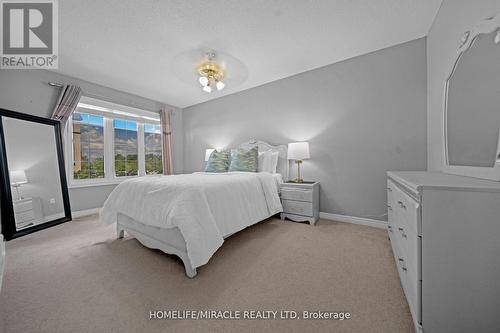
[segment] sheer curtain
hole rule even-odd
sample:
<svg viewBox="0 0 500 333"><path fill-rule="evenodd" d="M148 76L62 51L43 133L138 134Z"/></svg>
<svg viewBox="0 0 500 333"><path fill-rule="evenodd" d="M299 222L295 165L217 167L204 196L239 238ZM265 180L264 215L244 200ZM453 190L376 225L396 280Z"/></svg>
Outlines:
<svg viewBox="0 0 500 333"><path fill-rule="evenodd" d="M160 117L162 136L163 161L163 173L166 175L170 175L173 173L172 150L172 140L171 119L172 111L167 109L168 108L163 108L160 112Z"/></svg>

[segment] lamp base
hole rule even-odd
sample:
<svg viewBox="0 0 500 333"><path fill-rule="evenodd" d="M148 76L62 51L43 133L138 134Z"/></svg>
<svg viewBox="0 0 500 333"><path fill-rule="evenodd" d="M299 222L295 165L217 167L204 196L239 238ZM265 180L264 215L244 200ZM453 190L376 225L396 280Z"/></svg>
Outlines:
<svg viewBox="0 0 500 333"><path fill-rule="evenodd" d="M22 185L18 184L15 184L11 186L15 187L17 195L17 201L21 200L24 198L20 195L19 188Z"/></svg>
<svg viewBox="0 0 500 333"><path fill-rule="evenodd" d="M297 177L294 181L297 183L303 183L304 180L301 177L300 167L302 163L302 160L296 160L295 162L297 165Z"/></svg>

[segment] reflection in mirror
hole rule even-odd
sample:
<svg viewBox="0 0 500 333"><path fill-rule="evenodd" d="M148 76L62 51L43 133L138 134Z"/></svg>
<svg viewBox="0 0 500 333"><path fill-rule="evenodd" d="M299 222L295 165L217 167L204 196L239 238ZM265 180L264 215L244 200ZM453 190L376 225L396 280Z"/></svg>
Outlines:
<svg viewBox="0 0 500 333"><path fill-rule="evenodd" d="M453 73L449 78L447 87L446 120L448 163L452 166L494 167L496 163L500 164L500 50L500 45L496 41L498 30L488 34L480 34L476 36L470 48L463 52L457 63Z"/></svg>
<svg viewBox="0 0 500 333"><path fill-rule="evenodd" d="M7 117L2 118L8 167L9 172L16 231L65 217L65 213L56 146L56 140L54 130L54 126Z"/></svg>

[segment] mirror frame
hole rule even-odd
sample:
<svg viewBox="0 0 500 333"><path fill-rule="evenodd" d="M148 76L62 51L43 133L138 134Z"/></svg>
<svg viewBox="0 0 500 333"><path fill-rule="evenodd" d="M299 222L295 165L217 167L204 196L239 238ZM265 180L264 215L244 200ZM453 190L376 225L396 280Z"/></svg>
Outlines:
<svg viewBox="0 0 500 333"><path fill-rule="evenodd" d="M457 166L449 164L447 131L448 127L447 121L448 107L448 95L449 83L458 65L463 54L474 45L474 42L479 35L492 33L500 29L500 14L498 14L494 17L488 18L478 24L472 29L464 33L461 39L461 43L450 73L445 81L444 94L444 106L443 110L444 122L444 130L443 134L444 142L444 159L445 163L443 171L447 173L485 179L500 181L500 165L495 162L495 166L490 168L486 167L464 166Z"/></svg>
<svg viewBox="0 0 500 333"><path fill-rule="evenodd" d="M0 196L1 217L2 233L7 241L19 237L41 230L72 220L70 205L66 176L61 133L61 126L59 121L54 120L21 113L0 108L0 173L1 177L0 186ZM59 170L63 203L65 216L61 218L30 227L17 231L15 225L15 218L11 190L10 180L3 126L3 118L6 117L43 124L53 126L54 131Z"/></svg>

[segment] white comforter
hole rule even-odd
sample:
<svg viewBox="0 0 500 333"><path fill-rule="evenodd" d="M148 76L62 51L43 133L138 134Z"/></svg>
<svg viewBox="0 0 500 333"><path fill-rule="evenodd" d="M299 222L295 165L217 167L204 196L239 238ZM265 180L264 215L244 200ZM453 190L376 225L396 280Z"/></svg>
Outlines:
<svg viewBox="0 0 500 333"><path fill-rule="evenodd" d="M122 213L144 224L164 228L178 227L186 242L188 256L193 268L206 264L223 242L223 238L282 211L275 179L268 173L263 172L259 173L230 172L221 174L207 173L199 173L179 175L135 178L123 182L116 187L105 202L99 218L105 223L113 223L117 221L117 214Z"/></svg>

